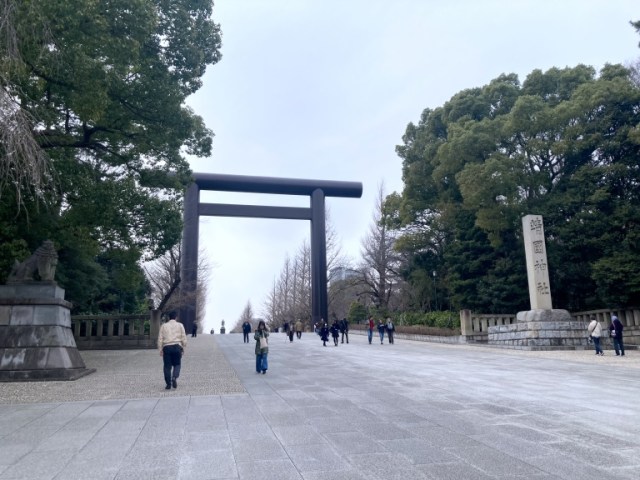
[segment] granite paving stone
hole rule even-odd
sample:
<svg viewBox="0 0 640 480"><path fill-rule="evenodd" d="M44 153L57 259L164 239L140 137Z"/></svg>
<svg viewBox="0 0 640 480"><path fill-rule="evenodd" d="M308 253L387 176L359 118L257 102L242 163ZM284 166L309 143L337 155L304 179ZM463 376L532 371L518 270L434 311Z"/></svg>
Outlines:
<svg viewBox="0 0 640 480"><path fill-rule="evenodd" d="M368 345L366 337L356 334L338 348L324 348L313 334L291 343L273 336L269 354L270 368L266 375L255 375L253 344L243 344L240 334L190 337L178 389L164 390L161 360L156 350L80 352L88 368L97 368L96 373L72 382L5 383L0 385L0 479L68 480L79 479L115 480L152 479L368 480L457 479L530 480L637 479L640 466L640 408L637 401L640 352L630 351L623 362L613 356L597 357L586 351L532 352L398 340L395 345Z"/></svg>

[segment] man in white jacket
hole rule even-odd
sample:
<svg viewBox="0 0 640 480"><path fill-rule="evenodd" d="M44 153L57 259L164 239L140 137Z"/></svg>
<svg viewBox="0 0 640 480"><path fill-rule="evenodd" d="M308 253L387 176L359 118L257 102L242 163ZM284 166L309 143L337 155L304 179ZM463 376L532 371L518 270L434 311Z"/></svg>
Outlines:
<svg viewBox="0 0 640 480"><path fill-rule="evenodd" d="M158 340L158 346L160 354L163 358L163 368L165 381L166 385L165 389L177 388L177 378L179 377L181 366L181 357L187 344L187 340L183 324L176 321L177 315L174 311L169 314L169 321L163 324L160 329Z"/></svg>
<svg viewBox="0 0 640 480"><path fill-rule="evenodd" d="M588 327L588 332L593 341L595 349L596 355L605 355L600 345L600 339L602 332L602 328L600 322L596 318L594 314L590 316L591 321Z"/></svg>

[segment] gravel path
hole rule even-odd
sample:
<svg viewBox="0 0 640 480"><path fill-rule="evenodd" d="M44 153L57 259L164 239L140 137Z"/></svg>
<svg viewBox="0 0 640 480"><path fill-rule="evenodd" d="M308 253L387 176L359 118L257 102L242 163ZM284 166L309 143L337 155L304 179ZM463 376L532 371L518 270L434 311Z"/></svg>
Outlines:
<svg viewBox="0 0 640 480"><path fill-rule="evenodd" d="M74 381L0 383L0 404L62 402L93 400L153 398L172 396L195 396L243 393L245 390L237 376L211 335L202 335L196 338L188 338L188 344L183 360L183 364L178 389L165 390L162 369L162 360L157 350L107 350L81 351L81 355L85 362L87 368L95 368L97 372Z"/></svg>

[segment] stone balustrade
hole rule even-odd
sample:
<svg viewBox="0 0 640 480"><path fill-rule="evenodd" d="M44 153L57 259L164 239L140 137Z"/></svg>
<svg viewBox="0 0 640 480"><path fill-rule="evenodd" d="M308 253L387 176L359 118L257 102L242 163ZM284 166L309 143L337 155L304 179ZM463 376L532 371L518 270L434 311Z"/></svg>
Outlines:
<svg viewBox="0 0 640 480"><path fill-rule="evenodd" d="M504 314L475 314L468 310L460 310L460 317L461 335L471 342L488 342L488 337L489 327L510 325L516 322L516 315Z"/></svg>
<svg viewBox="0 0 640 480"><path fill-rule="evenodd" d="M625 345L640 345L640 308L630 308L626 309L600 309L571 313L572 321L583 323L586 337L586 327L592 314L602 323L605 338L609 337L608 330L610 323L611 315L617 315L624 327L624 339ZM462 310L460 313L461 335L468 342L488 342L489 327L504 326L516 323L516 315L502 314L475 314L468 310Z"/></svg>
<svg viewBox="0 0 640 480"><path fill-rule="evenodd" d="M160 310L151 310L149 314L133 315L93 315L71 316L72 329L78 349L83 350L108 349L112 350L121 349L135 349L156 348L158 334L160 327Z"/></svg>

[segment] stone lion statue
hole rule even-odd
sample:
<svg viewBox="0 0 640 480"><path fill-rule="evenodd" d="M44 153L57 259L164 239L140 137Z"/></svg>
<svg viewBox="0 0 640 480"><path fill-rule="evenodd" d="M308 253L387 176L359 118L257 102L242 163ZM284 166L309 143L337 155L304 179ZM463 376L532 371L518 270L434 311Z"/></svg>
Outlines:
<svg viewBox="0 0 640 480"><path fill-rule="evenodd" d="M46 240L31 256L22 262L16 260L7 281L8 284L15 283L25 283L37 281L54 282L55 272L58 260L57 252L52 241ZM36 278L36 273L39 278Z"/></svg>

